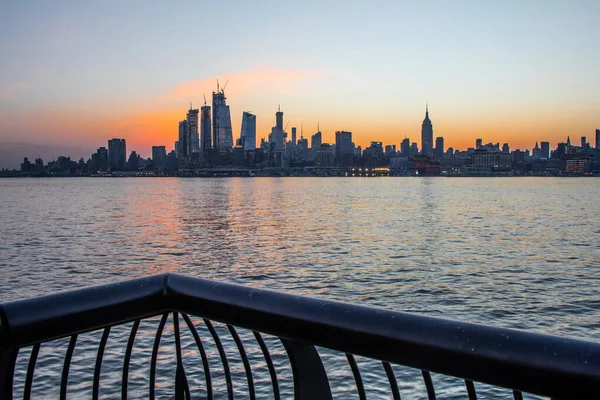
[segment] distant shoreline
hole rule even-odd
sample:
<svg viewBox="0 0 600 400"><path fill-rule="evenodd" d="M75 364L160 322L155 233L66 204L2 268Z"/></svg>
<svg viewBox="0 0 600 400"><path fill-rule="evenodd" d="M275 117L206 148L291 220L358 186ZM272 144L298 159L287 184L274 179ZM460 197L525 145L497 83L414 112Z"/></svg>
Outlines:
<svg viewBox="0 0 600 400"><path fill-rule="evenodd" d="M220 175L216 176L196 175L133 175L111 176L93 176L89 175L79 176L62 176L58 175L46 176L12 176L0 175L0 179L74 179L89 178L120 179L143 178L183 178L187 179L194 178L204 179L227 178L383 178L381 177L390 178L600 178L600 174L586 174L584 175L493 175L485 176L479 175L475 176L459 175L435 175L427 176L423 175L419 176L415 175L381 175L371 176L367 175L353 176L319 175L256 175L252 176L246 175Z"/></svg>

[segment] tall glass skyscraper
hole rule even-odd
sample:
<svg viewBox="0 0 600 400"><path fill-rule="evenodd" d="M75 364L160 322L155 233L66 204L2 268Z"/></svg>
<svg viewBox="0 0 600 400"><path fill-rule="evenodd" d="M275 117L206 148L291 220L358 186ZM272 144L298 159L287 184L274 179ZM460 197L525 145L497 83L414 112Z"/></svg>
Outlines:
<svg viewBox="0 0 600 400"><path fill-rule="evenodd" d="M180 159L190 156L190 136L189 123L187 119L179 122L178 139L177 157Z"/></svg>
<svg viewBox="0 0 600 400"><path fill-rule="evenodd" d="M226 98L223 89L217 92L213 92L213 147L222 152L231 151L233 144L232 130L230 113L230 109L226 102Z"/></svg>
<svg viewBox="0 0 600 400"><path fill-rule="evenodd" d="M432 157L433 155L433 130L432 123L429 117L428 112L428 106L426 106L426 115L424 120L422 124L422 138L421 145L423 154Z"/></svg>
<svg viewBox="0 0 600 400"><path fill-rule="evenodd" d="M201 107L200 126L200 145L202 150L206 151L210 150L212 141L211 136L211 107L206 105Z"/></svg>
<svg viewBox="0 0 600 400"><path fill-rule="evenodd" d="M199 151L199 130L198 132L199 124L199 109L192 109L190 103L190 109L187 114L188 127L189 131L189 138L190 142L188 151L188 155L191 155L191 153Z"/></svg>
<svg viewBox="0 0 600 400"><path fill-rule="evenodd" d="M243 146L245 151L252 150L256 150L256 116L249 112L243 112L240 139L242 139Z"/></svg>

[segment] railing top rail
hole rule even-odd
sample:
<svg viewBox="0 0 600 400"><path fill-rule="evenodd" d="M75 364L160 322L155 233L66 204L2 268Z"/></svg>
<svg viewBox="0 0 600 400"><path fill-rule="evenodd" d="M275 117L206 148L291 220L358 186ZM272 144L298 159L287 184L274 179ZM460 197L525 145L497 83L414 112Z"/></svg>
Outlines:
<svg viewBox="0 0 600 400"><path fill-rule="evenodd" d="M293 340L399 364L551 397L574 397L578 393L600 393L600 345L596 343L516 330L384 310L288 294L173 274L163 274L123 282L1 304L0 309L0 345L4 348L15 348L146 317L170 310L182 312Z"/></svg>

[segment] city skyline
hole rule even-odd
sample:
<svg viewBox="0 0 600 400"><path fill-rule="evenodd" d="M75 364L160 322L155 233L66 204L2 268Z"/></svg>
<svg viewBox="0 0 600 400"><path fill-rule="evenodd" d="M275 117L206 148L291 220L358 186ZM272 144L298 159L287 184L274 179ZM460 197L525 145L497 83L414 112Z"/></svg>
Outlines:
<svg viewBox="0 0 600 400"><path fill-rule="evenodd" d="M206 159L211 151L230 155L239 147L245 152L255 150L265 150L270 143L277 154L275 164L281 166L286 165L285 161L296 148L308 147L308 136L304 138L302 125L300 129L300 138L297 137L297 127L291 127L291 140L287 141L289 121L284 124L284 114L279 104L274 119L275 125L266 139L262 137L260 147L256 142L256 115L246 111L242 112L242 122L239 136L234 135L232 128L230 111L224 89L219 87L217 81L217 92L213 92L212 107L205 103L202 107L202 118L199 119L200 109L193 109L191 101L184 120L179 121L172 153L185 170L187 162L214 163ZM425 117L422 123L420 141L413 141L406 136L399 145L392 143L385 143L376 139L370 141L370 146L357 145L352 139L352 132L344 131L335 131L333 143L325 142L318 122L316 134L310 135L312 149L317 150L323 145L336 149L332 156L338 165L349 166L353 165L352 158L356 156L355 147L360 157L364 149L365 154L375 145L389 157L389 150L402 157L425 156L430 160L438 161L444 158L466 159L475 150L509 153L514 150L529 157L549 159L551 154L550 142L537 140L531 150L511 147L509 142L489 142L477 137L474 147L458 148L446 146L444 137L434 134L427 103L425 109ZM116 170L124 170L124 166L129 164L125 147L126 139L114 138L108 140L107 166ZM595 129L590 141L587 135L579 137L581 149L600 149L600 129ZM166 162L167 152L165 145L152 144L151 148L152 160L156 159L155 155L159 154L158 158ZM567 139L558 141L557 151L562 153L561 144L565 148L575 148L568 134ZM106 152L107 148L100 146L95 154L80 159L95 163L94 156L101 158L100 152ZM143 160L151 157L145 157L133 149L129 155L135 160ZM43 156L33 157L31 151L24 157L25 163L29 157L39 162ZM73 156L63 154L57 158L64 159ZM112 157L110 148L119 148L118 152L112 151ZM210 117L212 109L213 119L212 127ZM53 154L51 161L56 160ZM199 123L202 129L199 133Z"/></svg>
<svg viewBox="0 0 600 400"><path fill-rule="evenodd" d="M215 89L217 79L226 82L234 144L240 132L243 110L256 115L256 139L267 138L274 124L272 110L280 103L291 126L302 127L305 139L314 134L319 123L324 142L333 143L336 130L352 131L355 144L365 147L373 140L399 145L405 136L421 145L420 126L426 101L434 118L434 135L444 137L446 147L470 148L478 137L487 142L509 142L512 148L532 149L536 142L549 141L554 145L567 137L591 136L598 127L600 79L595 71L600 70L600 55L593 51L600 29L592 17L600 13L598 2L491 2L484 4L461 2L452 7L436 1L421 5L382 3L366 8L357 2L320 4L284 4L268 2L226 10L218 4L143 5L143 14L148 21L141 25L135 18L139 10L134 1L123 5L112 1L91 5L63 1L51 4L39 1L34 8L17 3L5 5L0 21L0 103L0 162L10 157L35 156L22 151L29 145L60 153L59 147L79 148L82 156L105 144L107 137L127 137L128 146L148 158L152 145L166 145L169 152L177 138L177 125L190 101L196 109ZM198 30L175 22L183 12L224 16L220 21L207 18ZM291 25L283 30L265 27L284 16ZM243 21L252 21L252 30L244 29Z"/></svg>

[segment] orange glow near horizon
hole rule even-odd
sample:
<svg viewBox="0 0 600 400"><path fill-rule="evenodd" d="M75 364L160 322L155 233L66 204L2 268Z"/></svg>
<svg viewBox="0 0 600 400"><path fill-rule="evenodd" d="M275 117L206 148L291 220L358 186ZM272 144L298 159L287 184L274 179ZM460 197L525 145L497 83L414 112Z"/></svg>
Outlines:
<svg viewBox="0 0 600 400"><path fill-rule="evenodd" d="M239 137L242 111L251 111L257 115L257 144L268 135L273 125L279 98L291 105L281 105L284 112L284 125L291 121L287 129L289 135L293 126L297 127L297 138L301 136L303 126L304 137L308 139L316 132L319 120L324 142L334 143L334 132L338 130L352 131L355 145L365 148L373 141L396 145L399 151L400 142L406 137L420 146L421 123L424 117L424 108L405 110L401 117L392 113L393 106L384 111L368 105L357 114L355 110L356 104L340 95L322 99L307 99L303 97L323 76L321 72L256 69L219 78L221 89L229 80L225 92L230 106L234 141ZM144 157L150 157L152 145L164 145L169 152L178 138L178 121L185 119L190 102L195 109L203 105L203 94L209 106L212 101L212 92L216 90L217 77L175 84L132 106L130 101L124 101L125 106L120 108L113 102L113 107L95 105L91 108L86 104L71 104L55 105L33 110L21 110L11 114L2 113L2 125L5 130L19 132L14 141L26 140L47 145L67 143L94 151L97 146L105 146L108 139L118 137L126 139L128 152L134 150ZM482 138L484 143L509 143L511 149L532 149L536 142L549 141L552 149L570 135L573 143L579 143L581 135L594 145L596 122L590 110L566 110L559 114L550 110L474 110L470 116L459 111L454 104L452 110L445 110L440 106L429 110L434 128L434 137L444 136L444 146L462 150L475 146L476 138Z"/></svg>

